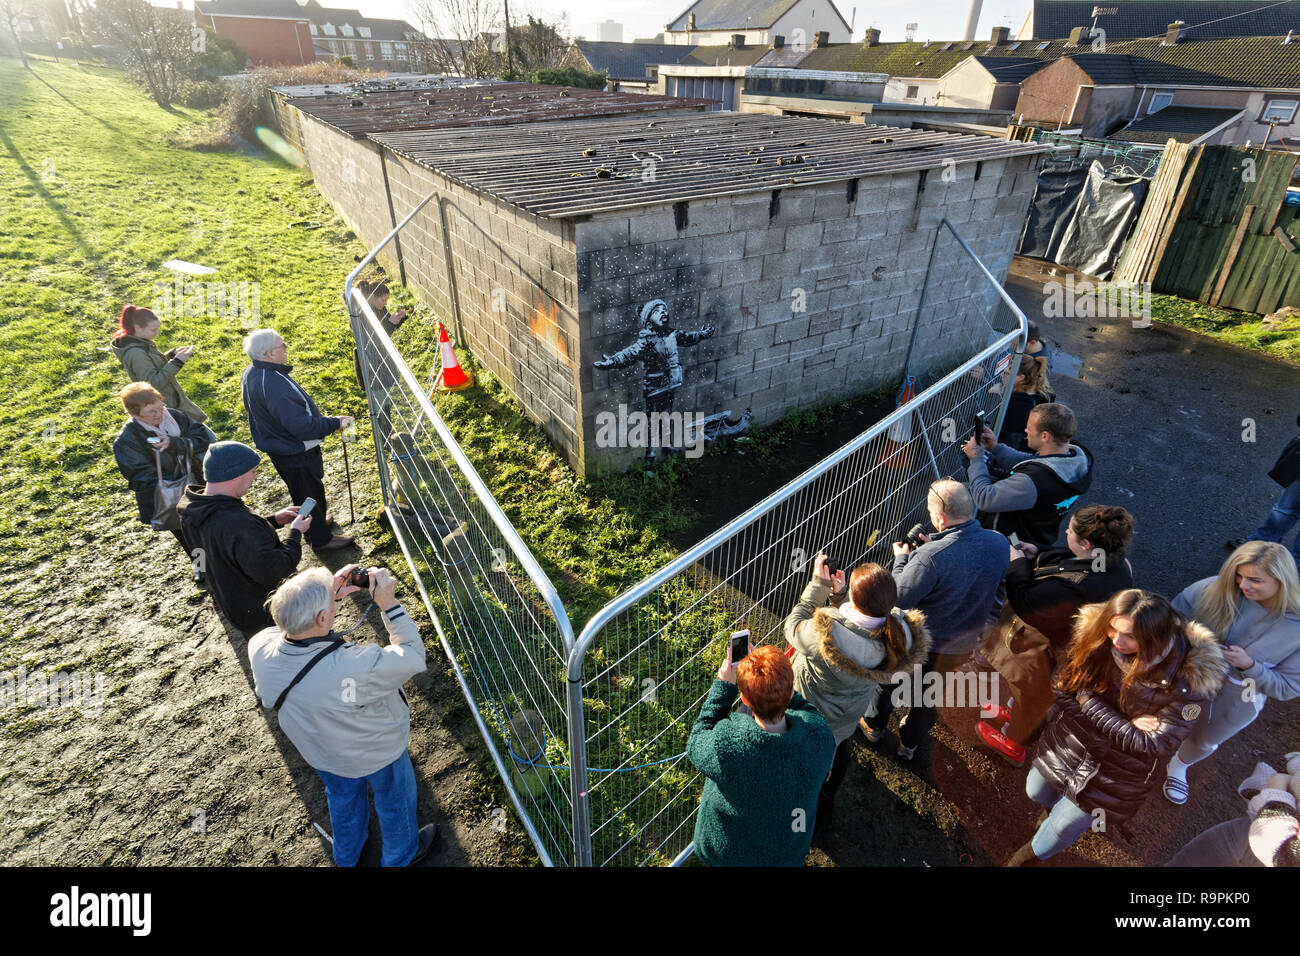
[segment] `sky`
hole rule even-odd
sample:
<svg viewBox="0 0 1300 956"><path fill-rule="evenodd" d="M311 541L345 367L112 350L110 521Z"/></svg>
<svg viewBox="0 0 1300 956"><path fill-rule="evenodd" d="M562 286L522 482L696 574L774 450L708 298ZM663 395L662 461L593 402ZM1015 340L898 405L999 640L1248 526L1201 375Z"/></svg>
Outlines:
<svg viewBox="0 0 1300 956"><path fill-rule="evenodd" d="M692 0L512 0L511 19L522 19L529 11L550 20L566 14L569 35L595 38L597 21L612 19L623 24L625 41L653 36L691 4ZM854 40L859 39L867 26L879 27L884 41L903 41L906 23L917 22L916 40L961 40L970 4L969 0L930 0L922 5L915 0L834 0L844 18L852 23ZM1025 21L1031 0L985 0L975 36L986 39L994 26L1009 26L1013 36ZM359 9L364 16L405 19L415 23L410 0L320 0L322 5ZM186 0L186 6L192 8L192 0Z"/></svg>

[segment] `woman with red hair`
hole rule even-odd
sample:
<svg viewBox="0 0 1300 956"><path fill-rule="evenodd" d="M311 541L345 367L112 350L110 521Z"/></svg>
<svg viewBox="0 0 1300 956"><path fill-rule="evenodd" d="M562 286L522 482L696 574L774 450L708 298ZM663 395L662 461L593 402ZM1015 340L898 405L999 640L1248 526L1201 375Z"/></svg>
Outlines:
<svg viewBox="0 0 1300 956"><path fill-rule="evenodd" d="M176 374L192 356L193 346L180 346L161 353L154 342L159 333L161 323L157 315L150 310L128 304L124 306L119 318L119 325L110 342L110 349L126 370L131 382L146 382L162 395L165 406L182 412L196 423L202 424L207 417L203 410L188 398L176 379Z"/></svg>
<svg viewBox="0 0 1300 956"><path fill-rule="evenodd" d="M695 827L694 850L701 861L710 866L802 866L810 848L819 792L831 766L835 748L834 736L822 715L795 692L792 663L774 645L753 649L738 664L732 662L729 641L726 655L686 744L688 757L706 778ZM747 709L731 712L737 696Z"/></svg>

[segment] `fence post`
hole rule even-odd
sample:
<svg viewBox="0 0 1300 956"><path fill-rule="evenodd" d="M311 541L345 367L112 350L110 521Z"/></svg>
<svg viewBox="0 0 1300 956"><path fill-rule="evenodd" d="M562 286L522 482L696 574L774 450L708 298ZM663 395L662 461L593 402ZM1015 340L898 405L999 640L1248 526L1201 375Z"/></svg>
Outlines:
<svg viewBox="0 0 1300 956"><path fill-rule="evenodd" d="M583 655L575 653L570 655L569 670L567 677L570 780L572 808L574 851L574 865L582 867L592 867L591 831L589 810L587 802L588 785L587 774L585 724L581 677Z"/></svg>

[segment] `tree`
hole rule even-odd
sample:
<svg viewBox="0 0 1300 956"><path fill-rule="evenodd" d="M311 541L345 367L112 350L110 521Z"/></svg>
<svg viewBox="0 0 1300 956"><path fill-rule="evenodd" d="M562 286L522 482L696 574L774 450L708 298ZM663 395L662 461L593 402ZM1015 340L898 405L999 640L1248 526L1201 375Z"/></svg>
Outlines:
<svg viewBox="0 0 1300 956"><path fill-rule="evenodd" d="M17 32L17 22L19 18L28 15L25 0L0 0L0 15L5 20L5 25L14 45L16 53L20 59L24 68L30 71L30 67Z"/></svg>
<svg viewBox="0 0 1300 956"><path fill-rule="evenodd" d="M148 92L159 106L166 107L175 99L181 83L196 71L199 55L206 50L206 35L201 28L167 11L153 7L145 0L100 0L93 9L94 28L106 39L123 49L125 68L138 84Z"/></svg>
<svg viewBox="0 0 1300 956"><path fill-rule="evenodd" d="M502 23L502 10L497 0L413 0L411 9L427 39L415 41L414 48L421 69L473 78L493 77L501 72L504 63L497 39Z"/></svg>
<svg viewBox="0 0 1300 956"><path fill-rule="evenodd" d="M554 23L547 23L529 13L526 25L512 28L510 32L510 42L513 49L515 67L520 73L529 74L544 70L552 70L560 67L570 43L561 35L561 31L567 28L567 17L563 16Z"/></svg>

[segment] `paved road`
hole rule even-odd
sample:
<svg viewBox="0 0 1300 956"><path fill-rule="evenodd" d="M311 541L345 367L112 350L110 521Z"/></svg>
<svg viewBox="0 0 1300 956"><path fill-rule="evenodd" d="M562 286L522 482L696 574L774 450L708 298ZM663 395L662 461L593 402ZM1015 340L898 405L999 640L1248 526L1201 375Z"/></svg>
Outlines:
<svg viewBox="0 0 1300 956"><path fill-rule="evenodd" d="M1031 260L1016 259L1006 287L1029 318L1038 320L1044 339L1065 356L1053 362L1052 386L1080 418L1080 438L1098 459L1094 483L1082 503L1120 504L1136 515L1137 531L1132 557L1138 585L1172 596L1192 581L1215 572L1228 553L1223 545L1229 537L1247 537L1266 514L1281 489L1266 476L1283 445L1296 433L1296 415L1300 410L1300 368L1171 327L1133 328L1130 319L1045 318L1043 282L1062 281L1070 270ZM1255 423L1253 443L1242 440L1248 418ZM1069 376L1070 356L1080 360L1077 379Z"/></svg>

